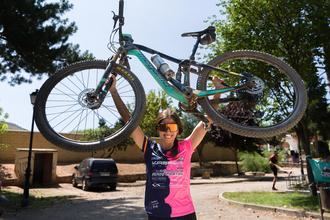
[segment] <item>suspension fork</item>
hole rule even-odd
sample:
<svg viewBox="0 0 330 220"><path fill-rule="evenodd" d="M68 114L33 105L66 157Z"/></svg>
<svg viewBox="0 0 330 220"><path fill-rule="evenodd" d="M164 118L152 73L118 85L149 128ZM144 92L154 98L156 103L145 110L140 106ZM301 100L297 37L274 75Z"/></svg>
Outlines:
<svg viewBox="0 0 330 220"><path fill-rule="evenodd" d="M90 98L92 96L98 100L99 105L101 105L103 102L112 84L113 80L113 78L109 75L113 74L116 78L117 74L117 73L114 72L113 69L116 64L117 60L119 59L122 54L123 53L117 53L112 57L105 70L104 73L93 94L89 94Z"/></svg>

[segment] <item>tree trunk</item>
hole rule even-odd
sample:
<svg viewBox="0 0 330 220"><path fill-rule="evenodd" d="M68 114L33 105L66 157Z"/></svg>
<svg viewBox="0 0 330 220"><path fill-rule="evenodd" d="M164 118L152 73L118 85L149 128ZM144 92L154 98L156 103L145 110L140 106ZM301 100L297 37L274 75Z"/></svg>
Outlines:
<svg viewBox="0 0 330 220"><path fill-rule="evenodd" d="M300 163L301 175L304 176L304 171L303 166L304 162L303 164L302 154L301 141L299 134L298 136L298 129L295 129L295 131L297 135L298 142L299 158Z"/></svg>
<svg viewBox="0 0 330 220"><path fill-rule="evenodd" d="M303 148L306 155L311 155L310 145L309 138L309 133L307 129L305 123L304 125L303 121L300 121L296 127L298 138L301 142Z"/></svg>
<svg viewBox="0 0 330 220"><path fill-rule="evenodd" d="M200 167L203 167L204 163L204 160L202 152L203 152L203 147L204 149L205 144L201 145L199 145L196 152L197 152L198 156L199 164Z"/></svg>
<svg viewBox="0 0 330 220"><path fill-rule="evenodd" d="M324 52L324 58L325 70L327 77L327 84L329 88L328 89L328 93L330 93L330 45L328 40L327 38L325 44L323 48Z"/></svg>
<svg viewBox="0 0 330 220"><path fill-rule="evenodd" d="M300 121L296 127L298 136L298 139L300 139L306 156L311 156L311 152L310 147L308 129L307 131L305 124L304 126L303 121L304 120ZM314 184L314 179L312 171L310 165L309 167L309 163L307 163L307 173L308 181L310 185L311 192L313 196L317 196L317 191L315 183Z"/></svg>
<svg viewBox="0 0 330 220"><path fill-rule="evenodd" d="M232 148L231 146L232 151L234 152L235 162L237 173L237 175L241 175L241 173L239 167L238 160L238 156L237 147L233 146Z"/></svg>

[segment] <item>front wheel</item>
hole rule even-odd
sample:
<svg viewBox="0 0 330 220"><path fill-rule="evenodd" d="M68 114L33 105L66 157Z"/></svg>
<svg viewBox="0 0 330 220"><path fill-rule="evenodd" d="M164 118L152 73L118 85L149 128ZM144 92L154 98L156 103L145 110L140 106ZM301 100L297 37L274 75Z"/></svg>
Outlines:
<svg viewBox="0 0 330 220"><path fill-rule="evenodd" d="M261 52L244 50L224 53L223 55L217 57L207 64L228 71L239 73L246 77L237 76L229 74L224 74L217 71L204 68L201 73L197 83L198 90L211 90L217 88L212 80L214 76L218 77L225 81L225 87L232 87L245 84L250 86L217 95L201 98L199 102L206 114L210 116L216 124L224 129L236 134L243 136L261 138L274 136L283 133L297 124L303 115L307 105L307 93L303 81L297 72L289 65L285 62L271 55Z"/></svg>
<svg viewBox="0 0 330 220"><path fill-rule="evenodd" d="M113 68L113 72L117 73L116 87L119 95L130 112L131 118L126 122L123 121L114 102L112 97L109 92L100 106L95 107L95 103L98 99L91 99L90 96L100 81L108 62L97 60L85 61L73 64L59 71L49 78L43 85L38 93L35 105L35 111L36 123L40 131L47 140L61 148L73 151L93 151L115 146L129 137L130 133L136 128L144 113L145 107L145 95L143 87L137 77L130 71L122 66L115 64Z"/></svg>

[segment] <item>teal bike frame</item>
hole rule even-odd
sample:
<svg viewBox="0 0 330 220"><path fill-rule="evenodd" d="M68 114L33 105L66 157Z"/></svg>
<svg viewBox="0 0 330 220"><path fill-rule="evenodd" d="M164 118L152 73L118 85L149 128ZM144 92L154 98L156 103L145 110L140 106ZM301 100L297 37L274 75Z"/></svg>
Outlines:
<svg viewBox="0 0 330 220"><path fill-rule="evenodd" d="M136 56L138 59L145 67L152 76L163 90L170 96L189 107L189 100L185 94L184 90L187 86L191 86L183 84L177 80L173 78L169 80L166 79L154 66L147 58L142 52L142 51L153 54L159 54L163 59L169 60L178 64L182 63L184 60L177 59L162 53L138 44L132 44L126 43L125 46L128 55ZM224 93L230 91L236 90L242 87L238 87L228 87L220 89L209 90L205 90L205 91L193 89L192 93L198 97L204 97ZM205 68L209 68L214 70L224 72L223 70L204 64L199 64L193 61L190 61L192 65ZM134 42L130 35L124 35L126 39L130 39L125 42Z"/></svg>
<svg viewBox="0 0 330 220"><path fill-rule="evenodd" d="M180 102L186 105L190 105L185 95L180 90L173 86L169 84L168 80L165 79L162 75L153 65L140 50L136 49L133 49L128 51L128 55L133 55L139 59L139 60L146 68L159 85L166 93ZM230 87L232 88L227 88L211 90L204 91L198 90L193 90L193 92L196 96L201 97L211 96L212 95L219 94L238 89L235 87Z"/></svg>
<svg viewBox="0 0 330 220"><path fill-rule="evenodd" d="M190 86L190 82L185 79L185 83L181 83L181 81L174 78L166 79L164 75L159 71L153 65L142 52L145 52L151 54L157 54L166 60L182 65L188 63L188 67L193 66L199 68L205 68L227 74L237 75L243 77L242 75L224 70L205 64L198 63L193 60L184 60L175 58L165 54L142 45L132 43L134 42L130 34L123 34L122 45L118 50L117 58L111 60L105 71L103 76L95 91L95 93L100 95L98 99L103 100L107 93L112 83L112 79L108 80L111 73L112 73L113 63L117 62L118 57L125 57L126 62L128 62L127 55L131 55L137 57L138 59L144 66L159 85L167 94L186 106L190 106L192 95L196 99L235 90L242 88L242 85L234 86L235 87L226 86L225 88L208 90L202 90L192 89ZM190 73L186 73L190 78ZM123 64L119 62L119 65ZM179 74L183 74L180 71Z"/></svg>

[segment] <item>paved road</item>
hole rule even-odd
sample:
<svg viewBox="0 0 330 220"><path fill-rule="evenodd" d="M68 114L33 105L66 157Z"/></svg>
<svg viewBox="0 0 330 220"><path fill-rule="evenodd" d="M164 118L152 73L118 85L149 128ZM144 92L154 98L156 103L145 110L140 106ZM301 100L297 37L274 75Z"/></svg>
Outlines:
<svg viewBox="0 0 330 220"><path fill-rule="evenodd" d="M137 185L133 187L118 187L116 192L85 192L79 189L73 187L69 184L61 184L59 189L39 189L32 192L33 194L46 195L71 195L72 197L69 201L56 204L54 206L40 210L35 210L27 209L14 214L7 214L3 219L27 220L28 219L40 220L76 219L96 219L100 220L107 219L114 219L118 220L127 219L146 219L143 206L144 190L144 185ZM198 220L234 219L251 220L257 219L274 220L282 219L285 220L298 219L300 218L289 216L283 214L266 211L255 210L229 204L225 201L219 200L219 194L225 191L258 191L263 190L268 191L271 186L271 182L266 181L260 182L222 183L216 182L212 184L200 184L192 185L192 195L195 203ZM278 183L278 188L284 190L285 188L285 182L283 181Z"/></svg>

